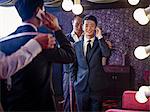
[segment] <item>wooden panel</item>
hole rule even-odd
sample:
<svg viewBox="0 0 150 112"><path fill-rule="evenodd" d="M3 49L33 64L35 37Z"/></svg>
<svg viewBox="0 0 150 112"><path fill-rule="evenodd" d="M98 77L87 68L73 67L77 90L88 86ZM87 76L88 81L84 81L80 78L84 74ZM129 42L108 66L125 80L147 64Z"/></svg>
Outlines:
<svg viewBox="0 0 150 112"><path fill-rule="evenodd" d="M108 77L109 81L109 85L110 85L105 94L105 97L114 98L121 98L122 95L125 90L129 90L131 85L131 77L130 66L126 66L110 65L106 65L105 67L104 65L104 69L106 73L106 74Z"/></svg>

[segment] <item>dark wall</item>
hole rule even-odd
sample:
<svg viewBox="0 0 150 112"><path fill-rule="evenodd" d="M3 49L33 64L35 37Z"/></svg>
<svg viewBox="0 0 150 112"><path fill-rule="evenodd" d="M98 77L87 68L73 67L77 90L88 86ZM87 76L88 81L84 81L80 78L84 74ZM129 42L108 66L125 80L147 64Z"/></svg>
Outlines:
<svg viewBox="0 0 150 112"><path fill-rule="evenodd" d="M126 64L132 66L135 72L135 87L136 89L141 82L142 84L143 78L143 74L144 70L149 69L150 71L150 57L144 60L139 60L134 57L133 53L135 48L140 45L146 45L150 44L150 23L144 26L139 25L133 18L132 14L134 10L135 9L129 8L122 8L120 9L106 9L92 10L88 10L84 11L84 14L91 14L97 17L98 21L98 26L102 26L104 32L106 32L110 35L108 38L112 43L113 45L112 56L110 57L109 64L114 65L121 65L124 63L123 60L123 54L126 54ZM65 33L67 33L71 31L72 29L71 25L71 21L73 16L72 12L56 11L57 12L52 12L58 17L60 24L61 24L63 28Z"/></svg>

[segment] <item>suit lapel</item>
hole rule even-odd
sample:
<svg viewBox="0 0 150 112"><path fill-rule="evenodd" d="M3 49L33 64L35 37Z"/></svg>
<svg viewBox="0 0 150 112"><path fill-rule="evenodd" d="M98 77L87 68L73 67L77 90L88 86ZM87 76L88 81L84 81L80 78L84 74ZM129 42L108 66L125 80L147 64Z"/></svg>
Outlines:
<svg viewBox="0 0 150 112"><path fill-rule="evenodd" d="M94 53L94 52L98 46L98 40L95 36L95 39L93 45L93 46L90 51L88 57L88 63L90 61L92 56Z"/></svg>

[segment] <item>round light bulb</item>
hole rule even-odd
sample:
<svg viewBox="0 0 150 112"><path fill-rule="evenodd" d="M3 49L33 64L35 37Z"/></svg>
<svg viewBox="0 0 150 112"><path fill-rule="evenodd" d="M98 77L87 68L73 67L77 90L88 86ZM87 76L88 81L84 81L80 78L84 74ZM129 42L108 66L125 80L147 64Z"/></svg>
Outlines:
<svg viewBox="0 0 150 112"><path fill-rule="evenodd" d="M145 12L145 10L141 8L137 9L136 9L133 14L134 19L137 21L138 21L138 23L142 25L146 25L149 21L149 19Z"/></svg>
<svg viewBox="0 0 150 112"><path fill-rule="evenodd" d="M82 13L83 12L83 8L81 4L74 4L72 10L72 12L76 15L78 15Z"/></svg>
<svg viewBox="0 0 150 112"><path fill-rule="evenodd" d="M63 0L62 4L62 8L66 11L71 11L73 6L73 4L72 0Z"/></svg>
<svg viewBox="0 0 150 112"><path fill-rule="evenodd" d="M137 5L138 4L140 0L128 0L129 4L133 5Z"/></svg>
<svg viewBox="0 0 150 112"><path fill-rule="evenodd" d="M137 21L138 21L142 18L146 16L144 9L140 8L139 8L135 10L133 14L134 19Z"/></svg>
<svg viewBox="0 0 150 112"><path fill-rule="evenodd" d="M149 97L150 93L150 86L141 86L139 89L139 91L144 92L146 96L148 95Z"/></svg>
<svg viewBox="0 0 150 112"><path fill-rule="evenodd" d="M144 25L148 24L149 20L148 18L143 18L145 17L141 18L138 22L139 24Z"/></svg>
<svg viewBox="0 0 150 112"><path fill-rule="evenodd" d="M147 53L144 46L140 46L136 48L134 52L135 57L139 59L144 59L150 55L150 53Z"/></svg>
<svg viewBox="0 0 150 112"><path fill-rule="evenodd" d="M144 103L148 101L148 100L145 95L145 93L141 91L137 91L135 95L136 100L140 103Z"/></svg>

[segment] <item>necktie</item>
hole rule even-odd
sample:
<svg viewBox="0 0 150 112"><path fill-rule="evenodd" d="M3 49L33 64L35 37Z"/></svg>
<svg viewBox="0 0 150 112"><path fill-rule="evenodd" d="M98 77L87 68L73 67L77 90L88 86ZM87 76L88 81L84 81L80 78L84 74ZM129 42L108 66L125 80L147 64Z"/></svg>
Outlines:
<svg viewBox="0 0 150 112"><path fill-rule="evenodd" d="M86 57L88 60L88 56L91 49L91 43L90 45L91 40L88 40L87 48Z"/></svg>

